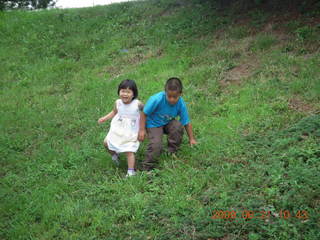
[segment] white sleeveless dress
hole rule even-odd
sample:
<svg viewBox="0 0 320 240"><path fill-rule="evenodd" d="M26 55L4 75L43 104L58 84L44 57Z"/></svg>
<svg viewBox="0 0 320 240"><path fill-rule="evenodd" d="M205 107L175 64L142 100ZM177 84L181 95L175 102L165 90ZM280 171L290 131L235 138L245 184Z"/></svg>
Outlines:
<svg viewBox="0 0 320 240"><path fill-rule="evenodd" d="M139 100L135 99L129 104L124 104L121 99L116 100L116 105L118 113L112 118L110 129L104 141L106 141L109 149L118 153L125 152L136 152L139 147L138 135L139 127L140 116L139 105Z"/></svg>

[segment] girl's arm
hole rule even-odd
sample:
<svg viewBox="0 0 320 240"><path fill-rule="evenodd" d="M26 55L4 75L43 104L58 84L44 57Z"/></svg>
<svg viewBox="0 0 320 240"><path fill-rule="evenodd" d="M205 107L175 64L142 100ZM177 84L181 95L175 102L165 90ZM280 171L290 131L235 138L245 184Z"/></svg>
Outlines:
<svg viewBox="0 0 320 240"><path fill-rule="evenodd" d="M197 143L193 135L192 127L191 123L189 123L185 125L185 128L189 138L189 142L191 146L195 144L197 144Z"/></svg>
<svg viewBox="0 0 320 240"><path fill-rule="evenodd" d="M113 109L110 113L109 113L103 117L101 117L98 121L98 123L102 123L114 117L117 113L116 102Z"/></svg>

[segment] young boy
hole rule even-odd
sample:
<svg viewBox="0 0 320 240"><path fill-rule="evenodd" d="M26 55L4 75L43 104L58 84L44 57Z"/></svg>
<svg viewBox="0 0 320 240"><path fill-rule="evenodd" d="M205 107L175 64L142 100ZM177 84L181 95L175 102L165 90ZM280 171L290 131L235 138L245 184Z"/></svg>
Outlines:
<svg viewBox="0 0 320 240"><path fill-rule="evenodd" d="M155 159L160 155L162 147L162 138L163 134L168 134L168 149L169 153L173 153L177 151L182 141L183 133L183 127L185 128L189 138L190 145L196 144L196 141L193 135L192 126L190 122L185 102L181 96L182 94L182 84L180 79L174 77L169 79L168 79L165 85L165 91L160 92L150 97L145 106L140 120L140 127L138 139L140 141L144 141L145 131L145 126L148 135L149 143L146 154L146 158L142 164L142 170L152 170L155 166ZM179 121L174 119L179 116Z"/></svg>

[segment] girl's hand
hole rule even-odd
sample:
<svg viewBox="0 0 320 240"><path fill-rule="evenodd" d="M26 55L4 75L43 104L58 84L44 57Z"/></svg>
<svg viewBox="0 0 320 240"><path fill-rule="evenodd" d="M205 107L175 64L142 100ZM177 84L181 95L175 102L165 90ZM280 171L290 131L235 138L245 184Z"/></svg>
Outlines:
<svg viewBox="0 0 320 240"><path fill-rule="evenodd" d="M99 124L103 123L106 119L103 117L101 117L98 121Z"/></svg>
<svg viewBox="0 0 320 240"><path fill-rule="evenodd" d="M143 129L139 130L138 135L138 141L142 142L143 140L144 142L145 135L145 131L146 130Z"/></svg>
<svg viewBox="0 0 320 240"><path fill-rule="evenodd" d="M189 142L192 147L194 145L197 144L196 140L193 138L194 139L190 139Z"/></svg>

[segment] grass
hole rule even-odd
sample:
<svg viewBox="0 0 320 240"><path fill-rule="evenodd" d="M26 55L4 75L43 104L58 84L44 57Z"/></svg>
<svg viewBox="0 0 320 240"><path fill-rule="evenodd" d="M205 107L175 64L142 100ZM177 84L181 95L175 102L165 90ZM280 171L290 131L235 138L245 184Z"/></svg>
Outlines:
<svg viewBox="0 0 320 240"><path fill-rule="evenodd" d="M319 239L319 136L320 84L319 27L308 23L308 16L283 23L276 31L266 31L263 26L269 24L269 15L258 9L248 14L249 21L239 26L233 14L221 14L206 3L199 4L195 1L176 2L167 0L124 3L92 8L29 12L17 11L0 13L0 72L1 86L0 105L3 113L0 118L1 187L0 238L5 239L269 239ZM119 82L127 77L137 81L141 101L146 102L149 96L163 89L164 83L171 76L179 76L184 82L184 98L187 103L198 145L190 149L186 136L177 158L161 155L158 168L151 176L142 174L132 179L125 179L126 165L124 155L120 168L116 168L103 148L102 142L110 123L101 126L97 124L98 118L110 111L117 96L116 91ZM237 219L211 219L216 210L237 211ZM281 210L288 210L292 216L306 210L308 218L285 218L279 214ZM137 154L138 164L143 160L147 142L144 142ZM254 219L245 219L240 216L245 210L256 211ZM271 213L268 219L260 219L263 211Z"/></svg>

